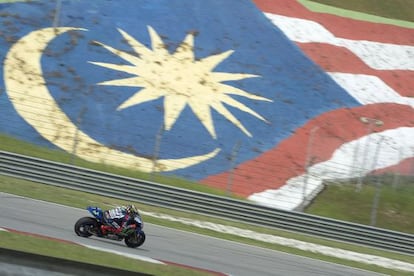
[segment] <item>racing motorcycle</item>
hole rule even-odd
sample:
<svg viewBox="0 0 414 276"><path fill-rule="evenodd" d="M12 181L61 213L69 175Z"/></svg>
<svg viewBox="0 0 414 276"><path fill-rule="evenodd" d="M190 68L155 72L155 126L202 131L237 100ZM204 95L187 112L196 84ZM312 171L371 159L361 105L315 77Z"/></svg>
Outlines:
<svg viewBox="0 0 414 276"><path fill-rule="evenodd" d="M139 213L135 213L131 215L126 215L125 219L125 223L124 230L118 233L116 228L104 224L103 212L101 208L93 206L89 206L86 208L94 217L83 217L79 219L75 224L74 229L75 233L79 236L84 237L96 236L119 241L124 240L125 244L129 247L134 248L141 246L144 242L146 237L143 228L143 222Z"/></svg>

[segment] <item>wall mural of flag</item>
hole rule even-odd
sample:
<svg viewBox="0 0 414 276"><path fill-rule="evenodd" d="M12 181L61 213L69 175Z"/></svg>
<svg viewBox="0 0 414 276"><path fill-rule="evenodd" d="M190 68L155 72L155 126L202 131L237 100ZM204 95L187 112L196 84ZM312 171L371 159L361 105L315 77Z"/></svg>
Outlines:
<svg viewBox="0 0 414 276"><path fill-rule="evenodd" d="M320 190L322 180L332 178L348 178L397 165L414 156L413 70L414 66L413 29L368 23L325 14L312 13L295 1L202 0L102 1L69 1L62 1L59 15L55 13L56 1L0 4L0 23L3 27L0 36L2 66L0 104L0 131L44 146L59 148L88 160L178 176L223 189L278 208L293 209L300 205L304 194L310 198Z"/></svg>
<svg viewBox="0 0 414 276"><path fill-rule="evenodd" d="M252 175L258 176L250 179L244 186L250 199L269 205L286 209L293 209L300 206L303 201L308 201L321 190L323 180L360 177L374 170L413 174L414 154L413 131L414 83L414 29L382 24L369 23L328 14L311 12L297 1L274 0L276 1L256 0L255 2L276 27L280 28L289 39L297 44L303 52L324 70L361 105L353 108L341 108L324 113L308 121L291 136L284 140L271 150L239 166L235 183ZM214 183L222 182L230 175L222 174L206 179ZM251 194L252 187L261 184L269 184L267 189ZM268 171L278 170L274 178ZM260 167L253 164L260 163Z"/></svg>

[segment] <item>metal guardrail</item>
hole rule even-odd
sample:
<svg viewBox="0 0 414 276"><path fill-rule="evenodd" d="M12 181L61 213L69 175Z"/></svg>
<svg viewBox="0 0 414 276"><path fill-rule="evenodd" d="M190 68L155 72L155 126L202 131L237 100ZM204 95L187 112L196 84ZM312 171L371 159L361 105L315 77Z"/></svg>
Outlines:
<svg viewBox="0 0 414 276"><path fill-rule="evenodd" d="M414 255L414 235L385 229L337 220L302 213L271 208L243 201L177 188L156 183L87 169L3 151L0 151L0 174L21 178L33 181L121 199L129 200L151 205L169 208L229 219L251 224L282 229L342 241Z"/></svg>

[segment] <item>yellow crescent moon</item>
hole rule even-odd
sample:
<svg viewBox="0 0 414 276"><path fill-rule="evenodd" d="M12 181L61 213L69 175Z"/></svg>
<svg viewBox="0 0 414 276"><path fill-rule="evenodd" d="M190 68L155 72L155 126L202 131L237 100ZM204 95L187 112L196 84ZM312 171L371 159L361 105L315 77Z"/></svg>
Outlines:
<svg viewBox="0 0 414 276"><path fill-rule="evenodd" d="M4 63L4 75L6 90L15 109L40 135L60 148L68 152L73 152L76 146L76 155L81 158L93 162L99 162L112 165L137 169L145 172L160 171L170 171L185 168L215 157L220 150L216 149L207 154L177 159L156 160L156 167L153 160L146 158L138 157L134 155L112 149L93 139L79 129L62 111L48 90L43 74L41 64L41 57L48 44L57 36L65 32L84 29L68 27L60 27L58 28L46 28L34 31L17 41L9 50Z"/></svg>

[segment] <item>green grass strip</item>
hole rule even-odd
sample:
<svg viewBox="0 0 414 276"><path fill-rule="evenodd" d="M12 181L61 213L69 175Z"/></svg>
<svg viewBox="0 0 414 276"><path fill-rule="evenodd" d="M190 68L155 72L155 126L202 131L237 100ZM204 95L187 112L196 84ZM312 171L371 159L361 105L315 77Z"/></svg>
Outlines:
<svg viewBox="0 0 414 276"><path fill-rule="evenodd" d="M91 264L110 267L119 269L155 275L173 275L188 276L193 275L198 276L211 275L210 273L194 270L187 268L170 265L156 264L120 256L115 254L87 248L79 245L61 242L40 237L36 237L29 235L0 231L0 247L45 256Z"/></svg>
<svg viewBox="0 0 414 276"><path fill-rule="evenodd" d="M380 23L393 25L403 27L410 28L414 28L414 22L411 22L402 20L392 19L360 12L349 10L344 9L322 4L318 3L308 0L297 0L308 9L314 12L318 12L331 14L349 18L359 20L375 23ZM340 0L343 1L345 0Z"/></svg>

